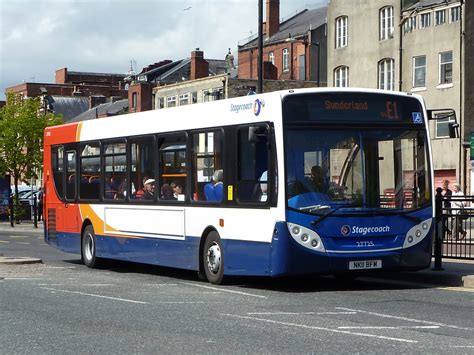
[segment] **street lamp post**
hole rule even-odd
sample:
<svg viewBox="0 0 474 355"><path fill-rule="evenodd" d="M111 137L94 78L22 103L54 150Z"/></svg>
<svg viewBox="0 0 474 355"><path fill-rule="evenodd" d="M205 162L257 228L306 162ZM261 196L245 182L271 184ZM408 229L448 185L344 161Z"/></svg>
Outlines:
<svg viewBox="0 0 474 355"><path fill-rule="evenodd" d="M263 0L259 0L258 5L258 93L263 93Z"/></svg>

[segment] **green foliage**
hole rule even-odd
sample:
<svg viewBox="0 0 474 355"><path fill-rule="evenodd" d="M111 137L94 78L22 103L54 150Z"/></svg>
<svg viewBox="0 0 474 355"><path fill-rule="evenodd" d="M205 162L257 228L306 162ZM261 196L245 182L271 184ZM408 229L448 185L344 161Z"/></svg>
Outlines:
<svg viewBox="0 0 474 355"><path fill-rule="evenodd" d="M34 177L37 178L37 172L42 169L43 157L42 152L44 129L49 126L62 123L62 118L49 113L45 114L41 111L41 100L39 97L33 98L25 98L20 95L9 93L7 95L6 104L0 111L0 175L10 174L14 181L16 194L18 182Z"/></svg>

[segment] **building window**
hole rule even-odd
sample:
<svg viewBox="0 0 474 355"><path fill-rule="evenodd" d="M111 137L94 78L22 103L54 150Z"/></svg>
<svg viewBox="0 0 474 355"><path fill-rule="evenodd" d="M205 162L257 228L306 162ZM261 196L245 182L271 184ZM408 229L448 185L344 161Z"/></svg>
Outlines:
<svg viewBox="0 0 474 355"><path fill-rule="evenodd" d="M431 23L431 13L425 13L420 15L420 28L425 28L430 27Z"/></svg>
<svg viewBox="0 0 474 355"><path fill-rule="evenodd" d="M189 103L189 94L187 93L185 94L179 95L179 106L181 106L188 105Z"/></svg>
<svg viewBox="0 0 474 355"><path fill-rule="evenodd" d="M167 97L167 106L168 108L175 107L176 105L176 96L170 96L172 97Z"/></svg>
<svg viewBox="0 0 474 355"><path fill-rule="evenodd" d="M426 74L426 56L419 56L413 58L413 87L425 87L426 83L425 84Z"/></svg>
<svg viewBox="0 0 474 355"><path fill-rule="evenodd" d="M378 88L384 90L394 90L394 60L390 58L380 60L378 67Z"/></svg>
<svg viewBox="0 0 474 355"><path fill-rule="evenodd" d="M413 31L415 28L416 30L416 16L410 16L406 21L404 25L404 31L405 33Z"/></svg>
<svg viewBox="0 0 474 355"><path fill-rule="evenodd" d="M446 21L446 10L439 10L435 12L435 25L440 25L445 23Z"/></svg>
<svg viewBox="0 0 474 355"><path fill-rule="evenodd" d="M337 87L348 87L349 85L349 67L345 66L340 66L334 70L334 86Z"/></svg>
<svg viewBox="0 0 474 355"><path fill-rule="evenodd" d="M451 22L455 22L460 21L461 13L461 8L462 7L458 6L450 9L450 18Z"/></svg>
<svg viewBox="0 0 474 355"><path fill-rule="evenodd" d="M203 102L209 102L210 100L210 94L209 90L204 90L203 93Z"/></svg>
<svg viewBox="0 0 474 355"><path fill-rule="evenodd" d="M347 29L348 23L348 17L346 16L342 16L336 19L336 48L345 47L348 45L348 27Z"/></svg>
<svg viewBox="0 0 474 355"><path fill-rule="evenodd" d="M436 138L450 138L449 129L449 124L451 123L455 123L456 121L454 117L450 116L451 117L440 118L436 119Z"/></svg>
<svg viewBox="0 0 474 355"><path fill-rule="evenodd" d="M383 8L380 10L380 40L384 40L389 39L393 37L394 29L394 21L393 8L392 6L388 6Z"/></svg>
<svg viewBox="0 0 474 355"><path fill-rule="evenodd" d="M162 97L158 98L158 109L163 109L165 107L164 104L164 99L165 98Z"/></svg>
<svg viewBox="0 0 474 355"><path fill-rule="evenodd" d="M289 51L286 47L284 50L283 48L283 71L289 71Z"/></svg>
<svg viewBox="0 0 474 355"><path fill-rule="evenodd" d="M273 65L275 64L274 53L275 52L270 52L268 56L268 61L272 63Z"/></svg>
<svg viewBox="0 0 474 355"><path fill-rule="evenodd" d="M136 111L137 107L137 102L138 100L137 93L132 93L132 110L135 111Z"/></svg>
<svg viewBox="0 0 474 355"><path fill-rule="evenodd" d="M453 61L452 51L448 51L450 52L446 52L440 53L439 57L440 75L440 84L447 84L452 83L452 79Z"/></svg>

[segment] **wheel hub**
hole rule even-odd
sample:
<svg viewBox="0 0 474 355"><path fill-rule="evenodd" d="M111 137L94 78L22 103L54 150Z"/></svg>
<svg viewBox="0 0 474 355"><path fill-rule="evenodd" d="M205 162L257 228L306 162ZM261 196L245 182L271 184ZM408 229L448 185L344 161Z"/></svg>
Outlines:
<svg viewBox="0 0 474 355"><path fill-rule="evenodd" d="M219 245L217 243L213 243L209 248L207 254L207 260L208 268L212 273L216 274L218 273L221 266L221 253Z"/></svg>

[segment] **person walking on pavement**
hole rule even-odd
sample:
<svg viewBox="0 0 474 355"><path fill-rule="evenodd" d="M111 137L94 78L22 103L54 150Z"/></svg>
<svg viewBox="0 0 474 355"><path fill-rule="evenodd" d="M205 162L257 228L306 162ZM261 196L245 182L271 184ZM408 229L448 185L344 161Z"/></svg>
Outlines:
<svg viewBox="0 0 474 355"><path fill-rule="evenodd" d="M449 180L445 179L442 183L442 196L445 198L443 207L444 221L444 225L447 237L449 238L452 236L452 232L449 228L449 222L448 224L449 219L448 215L449 216L451 212L451 204L450 199L452 195L452 190L449 189L449 184L450 184Z"/></svg>
<svg viewBox="0 0 474 355"><path fill-rule="evenodd" d="M467 233L463 228L463 220L461 215L464 208L465 207L463 201L459 200L454 200L451 202L452 206L454 215L452 223L453 227L453 233L455 240L460 236L460 240L464 239ZM454 184L453 187L454 193L453 191L452 196L460 197L464 196L459 184Z"/></svg>
<svg viewBox="0 0 474 355"><path fill-rule="evenodd" d="M39 190L37 196L37 203L38 209L37 211L38 219L36 220L41 221L43 217L43 187L39 187Z"/></svg>

